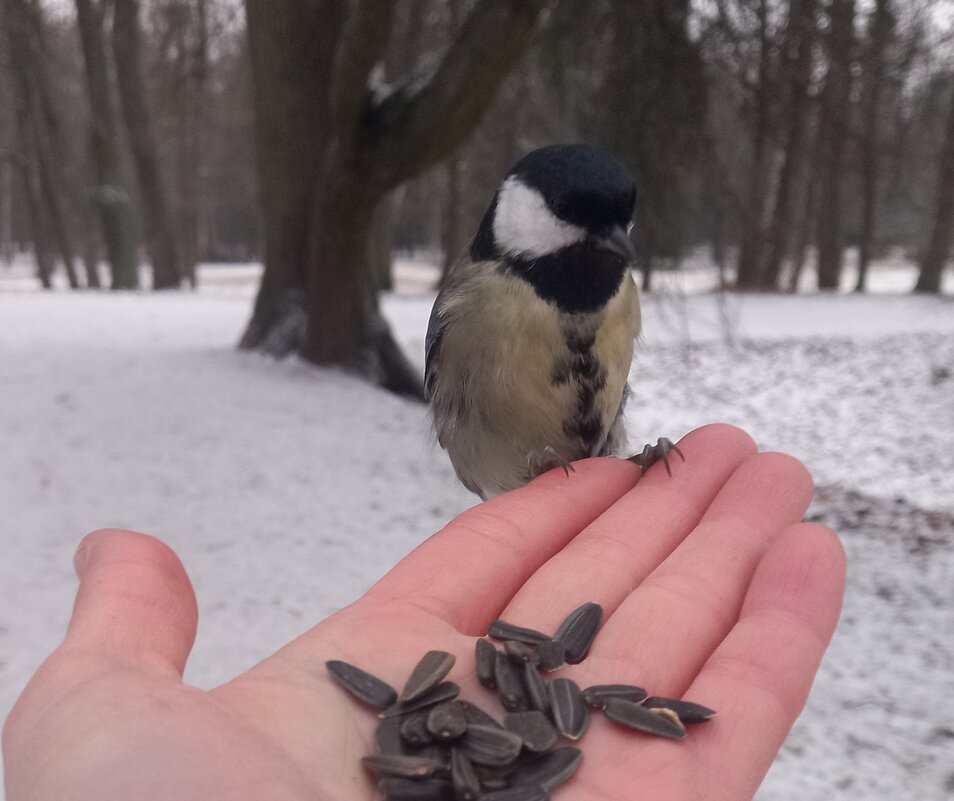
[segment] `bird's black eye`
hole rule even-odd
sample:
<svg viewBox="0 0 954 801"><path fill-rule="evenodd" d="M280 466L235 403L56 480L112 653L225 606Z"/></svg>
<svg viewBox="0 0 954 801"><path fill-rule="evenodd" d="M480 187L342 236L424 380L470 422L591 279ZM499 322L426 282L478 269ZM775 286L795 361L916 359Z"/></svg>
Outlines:
<svg viewBox="0 0 954 801"><path fill-rule="evenodd" d="M552 209L555 215L560 218L565 220L570 211L570 204L566 198L557 198L552 205Z"/></svg>

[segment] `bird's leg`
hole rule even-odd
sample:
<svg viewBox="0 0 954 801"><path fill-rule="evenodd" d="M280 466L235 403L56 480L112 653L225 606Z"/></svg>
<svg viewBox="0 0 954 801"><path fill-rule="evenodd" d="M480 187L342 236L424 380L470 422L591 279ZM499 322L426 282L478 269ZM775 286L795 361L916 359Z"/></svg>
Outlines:
<svg viewBox="0 0 954 801"><path fill-rule="evenodd" d="M544 448L542 453L532 453L528 455L528 469L531 479L543 474L554 467L562 467L568 478L570 472L575 472L572 462L548 444Z"/></svg>
<svg viewBox="0 0 954 801"><path fill-rule="evenodd" d="M669 453L674 450L684 462L685 458L678 446L667 438L662 437L657 440L656 445L646 444L641 453L632 456L627 459L640 467L644 473L654 464L661 459L665 466L668 475L672 476L669 459Z"/></svg>

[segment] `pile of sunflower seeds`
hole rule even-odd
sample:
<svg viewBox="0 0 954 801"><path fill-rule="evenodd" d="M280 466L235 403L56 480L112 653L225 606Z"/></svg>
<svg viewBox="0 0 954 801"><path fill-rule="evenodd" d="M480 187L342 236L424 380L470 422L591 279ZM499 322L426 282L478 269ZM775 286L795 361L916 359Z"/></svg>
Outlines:
<svg viewBox="0 0 954 801"><path fill-rule="evenodd" d="M560 736L576 742L587 730L591 710L600 710L610 720L634 730L674 739L685 737L685 724L705 722L716 713L697 703L650 696L640 687L618 684L594 685L583 690L570 678L545 679L542 674L584 660L603 619L602 607L588 602L572 612L552 636L497 620L476 644L476 670L479 683L495 692L507 713L501 723L469 701L459 699L460 686L444 680L456 662L453 654L430 650L414 668L400 696L389 684L358 668L338 660L325 663L333 678L353 696L380 710L381 721L375 733L375 753L361 761L379 780L378 788L387 801L548 801L550 791L570 778L581 763L582 752L574 746L559 745ZM501 650L491 640L503 642Z"/></svg>

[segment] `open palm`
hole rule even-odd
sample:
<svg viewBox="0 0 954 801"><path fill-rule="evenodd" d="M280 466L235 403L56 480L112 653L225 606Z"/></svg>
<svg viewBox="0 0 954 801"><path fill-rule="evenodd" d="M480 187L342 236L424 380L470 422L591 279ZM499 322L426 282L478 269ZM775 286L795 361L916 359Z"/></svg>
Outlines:
<svg viewBox="0 0 954 801"><path fill-rule="evenodd" d="M467 511L417 549L360 599L241 676L209 692L182 685L181 674L195 635L196 613L192 588L176 556L156 539L127 532L103 531L89 536L78 553L79 593L66 641L41 667L11 714L3 733L8 801L104 799L200 799L344 801L373 798L374 784L359 762L370 750L376 719L330 680L323 663L338 658L362 667L399 688L424 651L446 649L459 657L449 677L462 686L462 695L493 711L495 700L474 678L474 641L495 617L550 632L579 603L596 600L605 609L605 621L586 662L560 671L580 684L633 683L655 694L688 698L719 710L718 717L676 742L628 732L597 715L582 741L583 763L572 780L554 792L561 801L634 799L751 799L801 708L838 616L844 583L844 552L829 529L799 522L811 498L811 478L797 462L781 454L759 454L747 435L729 426L710 426L691 433L679 444L686 457L669 478L659 465L640 478L638 469L623 460L595 459L575 464L575 472L552 471L530 485Z"/></svg>

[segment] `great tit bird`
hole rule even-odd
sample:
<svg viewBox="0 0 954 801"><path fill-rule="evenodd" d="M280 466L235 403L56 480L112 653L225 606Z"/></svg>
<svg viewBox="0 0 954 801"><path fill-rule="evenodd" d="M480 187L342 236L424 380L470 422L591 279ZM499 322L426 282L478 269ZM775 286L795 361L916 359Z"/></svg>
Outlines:
<svg viewBox="0 0 954 801"><path fill-rule="evenodd" d="M630 270L637 256L629 236L637 191L632 176L613 156L599 149L579 144L547 146L525 155L509 171L485 213L468 251L451 269L432 309L426 339L425 390L440 445L447 450L461 483L485 499L520 486L553 467L595 455L622 455L626 440L623 414L635 339L640 331L640 298ZM673 444L662 438L633 459L645 469L657 459L665 459Z"/></svg>

